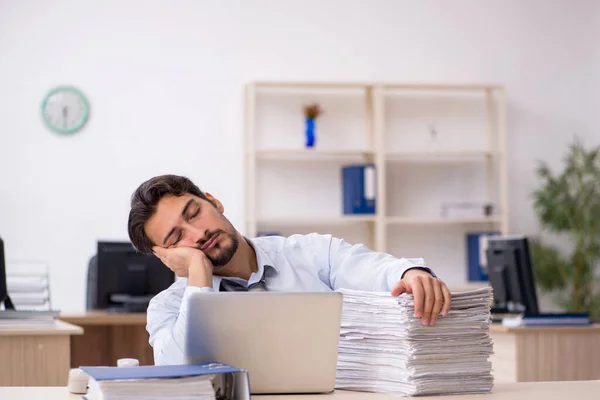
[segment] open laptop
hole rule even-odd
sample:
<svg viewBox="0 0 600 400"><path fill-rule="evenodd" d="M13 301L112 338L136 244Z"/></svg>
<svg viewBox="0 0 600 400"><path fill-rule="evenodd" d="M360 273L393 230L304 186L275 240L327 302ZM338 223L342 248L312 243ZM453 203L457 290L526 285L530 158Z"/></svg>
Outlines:
<svg viewBox="0 0 600 400"><path fill-rule="evenodd" d="M186 347L185 351L190 363L217 361L244 369L248 372L251 394L288 393L320 393L334 391L335 383L342 301L342 294L338 292L308 293L270 292L208 292L191 294L187 317Z"/></svg>

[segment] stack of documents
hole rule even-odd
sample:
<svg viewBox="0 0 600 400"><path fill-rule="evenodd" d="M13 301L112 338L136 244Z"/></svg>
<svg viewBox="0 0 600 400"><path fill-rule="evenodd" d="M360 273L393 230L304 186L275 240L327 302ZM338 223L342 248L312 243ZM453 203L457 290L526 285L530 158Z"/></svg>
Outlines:
<svg viewBox="0 0 600 400"><path fill-rule="evenodd" d="M47 327L55 325L55 321L59 315L59 311L27 311L5 310L0 310L0 328L15 327Z"/></svg>
<svg viewBox="0 0 600 400"><path fill-rule="evenodd" d="M25 261L13 262L15 261L6 263L6 281L8 293L11 300L17 310L42 310L50 310L50 295L48 267L44 262Z"/></svg>
<svg viewBox="0 0 600 400"><path fill-rule="evenodd" d="M249 400L249 383L247 373L243 370L220 363L204 363L198 364L159 366L121 367L80 367L89 377L88 384L89 388L88 393L84 398L88 400L136 400L149 399L202 400L217 399Z"/></svg>
<svg viewBox="0 0 600 400"><path fill-rule="evenodd" d="M493 353L492 341L489 335L490 309L492 290L490 287L452 294L451 310L447 316L440 316L434 326L422 326L420 318L414 317L414 303L412 294L403 294L395 298L388 293L370 292L342 289L344 295L336 382L337 389L390 393L402 396L445 394L482 393L491 391L493 383L489 358Z"/></svg>

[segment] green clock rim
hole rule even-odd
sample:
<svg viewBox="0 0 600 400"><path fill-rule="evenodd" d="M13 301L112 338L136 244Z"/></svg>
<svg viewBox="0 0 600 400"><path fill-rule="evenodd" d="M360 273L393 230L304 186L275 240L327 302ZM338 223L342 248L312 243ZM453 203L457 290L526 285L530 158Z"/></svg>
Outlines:
<svg viewBox="0 0 600 400"><path fill-rule="evenodd" d="M73 86L65 85L61 85L50 90L44 98L41 107L42 118L47 128L56 133L65 134L71 134L78 131L86 124L89 117L89 103L82 91ZM83 116L78 124L71 128L62 128L56 127L49 122L44 112L50 97L59 92L63 92L64 91L71 92L80 97L85 107Z"/></svg>

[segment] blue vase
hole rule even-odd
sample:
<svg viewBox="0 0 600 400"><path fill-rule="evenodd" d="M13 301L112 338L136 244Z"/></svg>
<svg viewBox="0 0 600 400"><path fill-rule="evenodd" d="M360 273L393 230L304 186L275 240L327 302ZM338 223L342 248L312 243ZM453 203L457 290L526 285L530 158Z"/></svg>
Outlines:
<svg viewBox="0 0 600 400"><path fill-rule="evenodd" d="M306 147L314 147L315 143L315 120L310 118L306 118Z"/></svg>

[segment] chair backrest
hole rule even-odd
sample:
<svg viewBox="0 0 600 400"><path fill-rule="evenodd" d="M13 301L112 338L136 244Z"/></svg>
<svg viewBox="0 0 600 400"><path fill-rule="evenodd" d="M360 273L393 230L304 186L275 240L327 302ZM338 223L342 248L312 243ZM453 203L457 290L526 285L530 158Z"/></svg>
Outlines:
<svg viewBox="0 0 600 400"><path fill-rule="evenodd" d="M86 310L93 310L97 308L97 269L98 265L97 260L97 255L93 255L90 259L88 266L87 277L86 300Z"/></svg>
<svg viewBox="0 0 600 400"><path fill-rule="evenodd" d="M51 310L50 282L48 264L42 261L20 260L7 260L6 264L7 290L9 295L16 310L20 311L31 310L37 310L42 311Z"/></svg>

